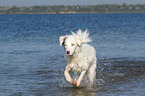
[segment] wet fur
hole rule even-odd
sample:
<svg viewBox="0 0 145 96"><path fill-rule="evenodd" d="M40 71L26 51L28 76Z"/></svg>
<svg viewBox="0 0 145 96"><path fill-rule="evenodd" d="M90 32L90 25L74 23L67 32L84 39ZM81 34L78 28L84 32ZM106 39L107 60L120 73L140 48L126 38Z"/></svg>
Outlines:
<svg viewBox="0 0 145 96"><path fill-rule="evenodd" d="M60 39L60 46L63 45L65 49L66 53L66 68L64 72L65 77L68 82L74 85L75 82L77 84L74 86L80 86L82 80L85 74L87 73L87 74L89 81L90 86L92 86L96 75L96 59L97 61L95 49L91 46L86 43L91 42L91 38L90 40L89 35L87 31L83 32L81 31L83 30L78 30L77 34L76 35L73 31L72 34L72 35L61 36ZM77 76L74 80L72 79L69 73L70 70L72 70L75 74L80 73L81 73L78 79ZM67 54L67 51L70 51L70 54ZM74 44L72 47L71 44Z"/></svg>

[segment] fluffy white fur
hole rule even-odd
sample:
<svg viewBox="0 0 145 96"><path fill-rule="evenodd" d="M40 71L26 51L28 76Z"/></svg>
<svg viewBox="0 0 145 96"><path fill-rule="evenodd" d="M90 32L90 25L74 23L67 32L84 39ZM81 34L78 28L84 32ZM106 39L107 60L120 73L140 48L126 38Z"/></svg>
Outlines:
<svg viewBox="0 0 145 96"><path fill-rule="evenodd" d="M87 73L87 76L89 80L90 86L92 86L96 75L96 59L97 61L95 49L91 46L85 43L91 42L91 39L89 38L89 34L86 29L85 33L84 31L83 33L82 30L78 30L77 34L76 35L73 31L72 33L71 31L72 35L61 36L60 39L60 46L63 45L65 49L66 57L66 64L67 62L66 68L64 72L65 77L68 82L76 86L80 86L80 84L85 74ZM73 80L69 73L70 69L71 70L75 73L74 74L80 73L80 75L78 79L76 76L74 80Z"/></svg>

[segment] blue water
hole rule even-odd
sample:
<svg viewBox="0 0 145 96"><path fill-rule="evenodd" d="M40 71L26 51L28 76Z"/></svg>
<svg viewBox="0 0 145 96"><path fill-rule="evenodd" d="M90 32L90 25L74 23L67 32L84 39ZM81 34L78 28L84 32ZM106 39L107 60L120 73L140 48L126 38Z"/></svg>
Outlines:
<svg viewBox="0 0 145 96"><path fill-rule="evenodd" d="M127 14L63 14L25 15L0 15L0 96L77 96L75 95L84 96L144 96L145 92L145 27L145 13L133 13ZM64 77L63 73L65 66L64 52L63 47L59 47L59 36L63 35L70 34L70 31L76 31L79 29L85 30L88 29L90 33L90 37L93 39L93 42L89 44L93 46L96 50L98 61L98 65L96 71L96 85L92 88L85 88L87 87L78 88L74 87L67 82Z"/></svg>

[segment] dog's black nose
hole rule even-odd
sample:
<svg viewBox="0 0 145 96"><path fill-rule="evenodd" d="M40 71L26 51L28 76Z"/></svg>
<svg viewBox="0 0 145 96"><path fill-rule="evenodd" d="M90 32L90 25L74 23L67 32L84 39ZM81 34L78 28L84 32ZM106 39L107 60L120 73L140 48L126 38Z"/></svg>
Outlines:
<svg viewBox="0 0 145 96"><path fill-rule="evenodd" d="M65 52L69 55L70 53L70 51Z"/></svg>

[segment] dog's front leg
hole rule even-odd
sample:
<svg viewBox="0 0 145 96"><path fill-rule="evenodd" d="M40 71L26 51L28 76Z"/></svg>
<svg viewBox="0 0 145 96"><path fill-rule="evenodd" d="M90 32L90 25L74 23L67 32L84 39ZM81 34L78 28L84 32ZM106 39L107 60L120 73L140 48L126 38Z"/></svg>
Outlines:
<svg viewBox="0 0 145 96"><path fill-rule="evenodd" d="M66 66L66 68L64 72L65 77L68 82L72 84L73 84L73 80L70 75L69 72L69 71L72 69Z"/></svg>
<svg viewBox="0 0 145 96"><path fill-rule="evenodd" d="M82 80L82 79L84 76L86 72L87 71L82 71L80 76L78 80L77 81L77 85L75 86L80 86L80 84Z"/></svg>

